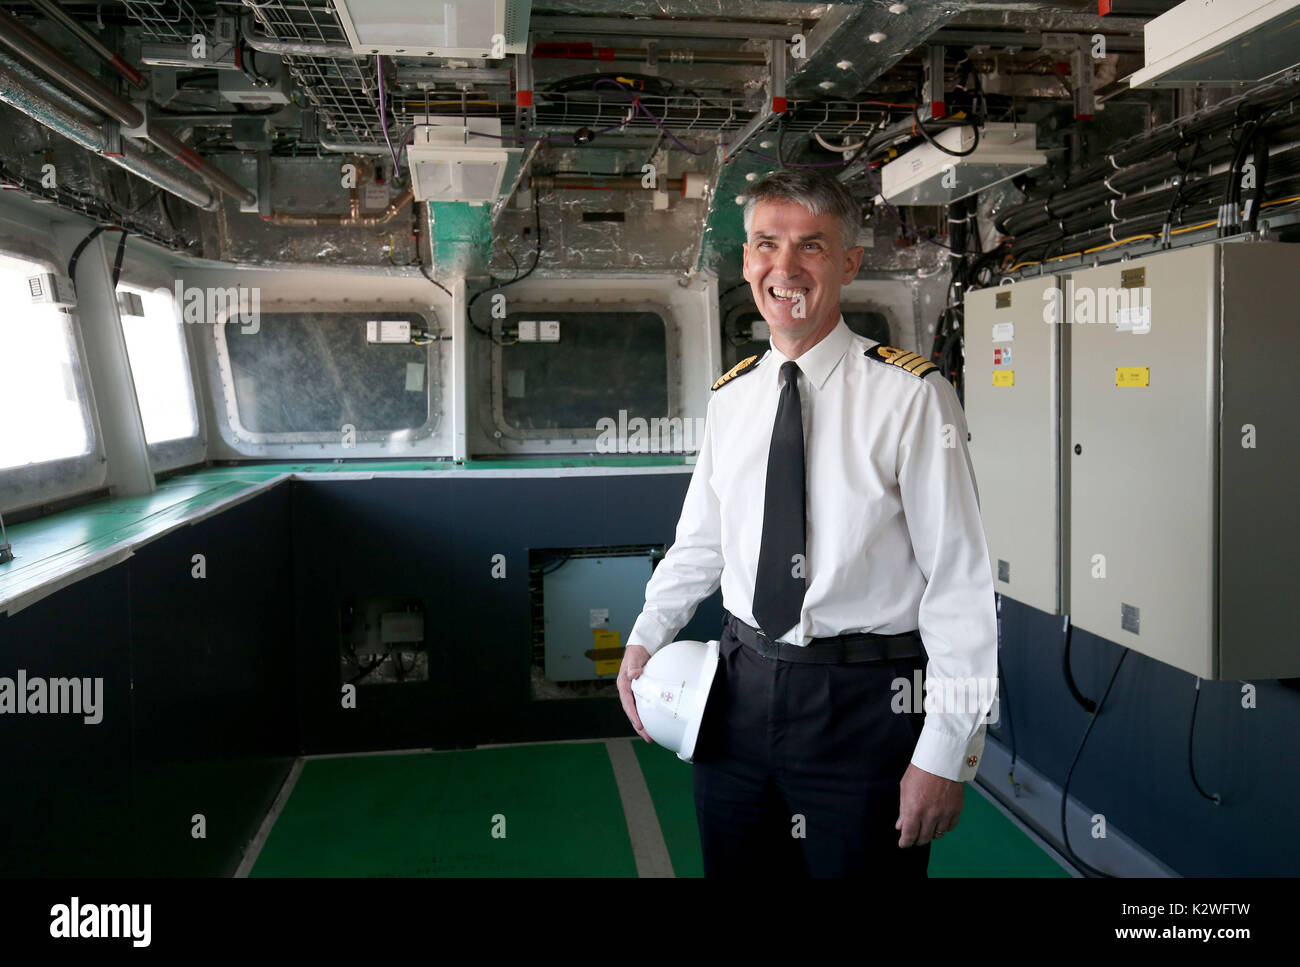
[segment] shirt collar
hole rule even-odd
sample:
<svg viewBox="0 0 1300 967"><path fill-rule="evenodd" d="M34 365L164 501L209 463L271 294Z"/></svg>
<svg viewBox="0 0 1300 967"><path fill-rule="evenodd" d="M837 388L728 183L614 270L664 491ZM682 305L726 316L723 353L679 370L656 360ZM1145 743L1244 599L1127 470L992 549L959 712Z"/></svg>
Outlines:
<svg viewBox="0 0 1300 967"><path fill-rule="evenodd" d="M841 313L835 327L818 343L795 360L800 370L811 384L820 389L845 353L851 341L852 334ZM773 378L779 381L779 372L782 365L790 360L773 345L770 351L773 364L771 368L776 374Z"/></svg>

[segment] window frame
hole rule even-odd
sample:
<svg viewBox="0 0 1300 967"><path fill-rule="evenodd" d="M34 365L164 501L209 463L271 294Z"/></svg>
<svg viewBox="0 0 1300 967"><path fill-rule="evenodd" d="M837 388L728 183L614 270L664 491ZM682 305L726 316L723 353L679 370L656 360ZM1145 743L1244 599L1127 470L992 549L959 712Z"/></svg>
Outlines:
<svg viewBox="0 0 1300 967"><path fill-rule="evenodd" d="M220 390L219 398L214 393L213 406L225 443L237 452L258 456L270 456L308 449L315 456L362 458L394 455L390 452L378 453L372 448L342 448L340 431L259 432L246 429L240 417L229 350L225 332L229 311L228 307L211 326L213 354L210 369ZM425 347L425 394L427 418L419 427L403 430L356 430L354 442L384 445L400 442L412 447L419 442L437 438L446 415L444 407L445 388L442 382L442 340L435 340ZM432 308L426 303L347 302L263 301L259 305L260 325L265 326L270 315L295 313L338 314L372 313L380 316L398 313L419 316L428 332L440 329Z"/></svg>
<svg viewBox="0 0 1300 967"><path fill-rule="evenodd" d="M87 362L78 305L64 315L72 343L73 378L86 420L89 450L82 454L0 469L0 512L13 512L93 492L105 486L108 478L107 460L94 388ZM29 242L7 234L0 242L0 255L37 265L40 271L62 274L53 252L33 240Z"/></svg>
<svg viewBox="0 0 1300 967"><path fill-rule="evenodd" d="M207 426L200 371L197 363L195 347L191 342L187 326L180 313L180 307L175 304L174 289L160 282L151 285L148 274L124 269L117 286L130 286L150 292L165 288L171 297L177 324L180 328L182 346L189 376L190 390L195 410L197 431L193 436L146 444L151 472L155 475L202 462L206 457ZM125 345L125 330L119 310L119 324L123 325L122 334ZM126 358L130 366L129 347ZM140 404L137 395L137 411Z"/></svg>
<svg viewBox="0 0 1300 967"><path fill-rule="evenodd" d="M594 292L589 299L568 298L563 300L531 299L510 302L510 313L583 312L601 312L652 313L659 316L665 327L666 385L667 413L662 416L669 419L684 417L679 331L676 319L669 304L649 299L628 300L613 298L606 292ZM533 442L567 437L576 442L597 440L603 432L597 426L527 429L516 427L505 419L504 407L505 377L500 343L493 339L491 351L491 384L489 390L493 430L516 442Z"/></svg>

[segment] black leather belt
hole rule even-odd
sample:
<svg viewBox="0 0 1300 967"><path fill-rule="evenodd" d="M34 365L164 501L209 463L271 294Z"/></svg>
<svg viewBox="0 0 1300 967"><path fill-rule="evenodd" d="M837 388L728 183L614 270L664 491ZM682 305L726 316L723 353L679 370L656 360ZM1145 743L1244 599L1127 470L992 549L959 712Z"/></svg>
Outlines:
<svg viewBox="0 0 1300 967"><path fill-rule="evenodd" d="M753 628L728 613L728 623L736 639L765 657L786 661L812 663L839 663L879 661L914 657L923 654L919 630L891 635L868 633L853 633L832 637L812 639L808 645L802 646L772 640L760 630Z"/></svg>

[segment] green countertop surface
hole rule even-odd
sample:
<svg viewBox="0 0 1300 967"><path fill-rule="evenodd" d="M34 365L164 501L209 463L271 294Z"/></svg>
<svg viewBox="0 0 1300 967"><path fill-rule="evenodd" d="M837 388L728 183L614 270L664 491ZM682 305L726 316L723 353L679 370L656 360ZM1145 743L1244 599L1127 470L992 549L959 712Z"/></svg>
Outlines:
<svg viewBox="0 0 1300 967"><path fill-rule="evenodd" d="M38 591L41 587L86 568L117 550L125 556L129 548L159 535L217 503L237 497L286 474L313 475L369 473L376 474L466 470L526 470L601 467L672 467L686 464L682 454L533 460L366 462L318 462L255 463L206 467L160 481L153 495L101 499L5 528L16 559L0 566L0 614L6 609L6 603Z"/></svg>

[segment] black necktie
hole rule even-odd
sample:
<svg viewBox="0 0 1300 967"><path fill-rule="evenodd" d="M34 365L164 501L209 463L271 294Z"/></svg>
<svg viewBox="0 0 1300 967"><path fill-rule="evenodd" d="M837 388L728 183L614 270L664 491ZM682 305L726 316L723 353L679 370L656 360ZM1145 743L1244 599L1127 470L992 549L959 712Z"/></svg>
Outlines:
<svg viewBox="0 0 1300 967"><path fill-rule="evenodd" d="M805 541L805 471L803 429L797 378L799 371L796 362L788 361L780 369L784 378L772 434L767 471L763 526L753 605L754 617L765 634L772 639L778 638L799 622L806 584Z"/></svg>

